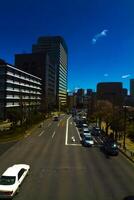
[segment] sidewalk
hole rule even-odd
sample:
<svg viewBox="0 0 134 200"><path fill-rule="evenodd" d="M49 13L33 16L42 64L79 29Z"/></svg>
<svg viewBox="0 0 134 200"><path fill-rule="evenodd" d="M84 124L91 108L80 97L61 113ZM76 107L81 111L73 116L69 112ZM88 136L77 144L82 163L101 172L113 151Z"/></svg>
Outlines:
<svg viewBox="0 0 134 200"><path fill-rule="evenodd" d="M41 128L44 123L48 123L46 122L52 118L48 118L44 120L42 120L42 121L38 123L33 125L29 128L23 132L21 132L9 134L0 135L0 143L4 143L16 141L22 140L24 138L29 136L33 133L35 132L40 128Z"/></svg>
<svg viewBox="0 0 134 200"><path fill-rule="evenodd" d="M120 151L128 158L132 161L134 162L134 144L130 139L126 137L126 143L125 141L126 147L124 150L122 143L123 145L123 140L121 140L119 141L120 147Z"/></svg>
<svg viewBox="0 0 134 200"><path fill-rule="evenodd" d="M126 136L125 144L126 148L124 150L123 147L123 138L120 140L118 140L119 148L122 153L129 159L133 162L134 162L134 142L133 142L128 138ZM102 127L105 128L105 123L102 122ZM108 131L109 133L113 131L109 128Z"/></svg>

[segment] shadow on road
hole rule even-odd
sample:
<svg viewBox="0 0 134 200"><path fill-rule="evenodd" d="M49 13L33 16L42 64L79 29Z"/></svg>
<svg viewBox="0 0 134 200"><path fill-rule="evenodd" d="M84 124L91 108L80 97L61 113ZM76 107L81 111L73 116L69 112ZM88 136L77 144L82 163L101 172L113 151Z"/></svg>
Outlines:
<svg viewBox="0 0 134 200"><path fill-rule="evenodd" d="M8 143L4 143L2 144L1 142L0 147L0 156L10 148L18 142L10 142Z"/></svg>
<svg viewBox="0 0 134 200"><path fill-rule="evenodd" d="M134 200L134 196L128 196L123 199L124 200Z"/></svg>

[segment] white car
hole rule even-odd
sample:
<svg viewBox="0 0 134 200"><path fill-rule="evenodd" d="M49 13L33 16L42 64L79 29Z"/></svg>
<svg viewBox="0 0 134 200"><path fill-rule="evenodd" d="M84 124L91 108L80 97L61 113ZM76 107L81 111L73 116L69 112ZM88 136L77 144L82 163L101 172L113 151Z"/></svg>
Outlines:
<svg viewBox="0 0 134 200"><path fill-rule="evenodd" d="M88 128L83 128L83 135L91 135L91 133Z"/></svg>
<svg viewBox="0 0 134 200"><path fill-rule="evenodd" d="M4 172L0 178L0 198L4 198L3 199L7 198L11 198L18 192L19 188L19 187L24 179L28 173L30 169L30 166L25 164L16 164L10 167Z"/></svg>
<svg viewBox="0 0 134 200"><path fill-rule="evenodd" d="M82 141L82 144L85 146L89 146L87 147L92 146L94 145L94 141L91 135L85 135Z"/></svg>
<svg viewBox="0 0 134 200"><path fill-rule="evenodd" d="M87 124L83 124L83 129L86 128L88 128L88 125Z"/></svg>

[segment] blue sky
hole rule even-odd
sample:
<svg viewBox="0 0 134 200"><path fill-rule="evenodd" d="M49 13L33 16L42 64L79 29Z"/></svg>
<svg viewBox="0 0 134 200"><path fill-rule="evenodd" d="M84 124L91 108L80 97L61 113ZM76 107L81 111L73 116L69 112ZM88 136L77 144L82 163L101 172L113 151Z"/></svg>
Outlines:
<svg viewBox="0 0 134 200"><path fill-rule="evenodd" d="M18 0L6 0L1 2L0 23L0 57L12 64L14 63L14 53L27 53L31 52L32 44L36 42L37 38L42 35L62 35L67 43L69 52L68 73L68 88L71 90L77 87L80 88L89 88L96 89L96 84L101 81L119 81L123 82L123 86L129 88L129 79L134 77L134 1L132 0L57 0Z"/></svg>

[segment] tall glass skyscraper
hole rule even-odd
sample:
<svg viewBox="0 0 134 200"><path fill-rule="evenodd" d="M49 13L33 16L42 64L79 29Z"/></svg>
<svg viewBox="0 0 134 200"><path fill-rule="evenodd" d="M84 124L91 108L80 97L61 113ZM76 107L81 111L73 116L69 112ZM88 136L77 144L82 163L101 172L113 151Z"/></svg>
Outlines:
<svg viewBox="0 0 134 200"><path fill-rule="evenodd" d="M34 44L32 47L32 51L33 53L42 52L47 52L49 55L52 61L55 65L56 69L56 80L57 78L56 84L56 88L57 104L59 107L60 108L61 106L65 106L67 102L67 77L68 59L68 51L67 46L64 40L61 36L43 36L38 38L37 44Z"/></svg>

